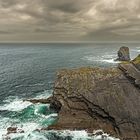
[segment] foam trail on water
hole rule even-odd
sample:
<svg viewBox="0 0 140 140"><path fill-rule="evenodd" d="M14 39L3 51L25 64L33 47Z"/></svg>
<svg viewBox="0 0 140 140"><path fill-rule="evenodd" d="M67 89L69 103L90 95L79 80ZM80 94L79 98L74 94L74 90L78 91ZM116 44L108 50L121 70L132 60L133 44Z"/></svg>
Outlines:
<svg viewBox="0 0 140 140"><path fill-rule="evenodd" d="M136 48L138 49L132 49L133 52L140 52L140 48Z"/></svg>
<svg viewBox="0 0 140 140"><path fill-rule="evenodd" d="M49 96L53 96L52 95L53 90L43 90L45 91L38 93L40 94L31 99L43 99L46 98L44 99L51 97Z"/></svg>
<svg viewBox="0 0 140 140"><path fill-rule="evenodd" d="M46 116L47 115L40 114L35 111L35 114L43 118L48 119L52 117L58 117L58 114L56 113L51 114Z"/></svg>
<svg viewBox="0 0 140 140"><path fill-rule="evenodd" d="M101 62L114 63L120 63L118 61L114 61L114 59L109 59L111 60L105 59L104 60L100 60Z"/></svg>
<svg viewBox="0 0 140 140"><path fill-rule="evenodd" d="M0 117L0 140L3 140L4 134L5 136L7 132L7 128L11 125L10 119L8 118ZM4 140L5 140L5 139L4 138Z"/></svg>
<svg viewBox="0 0 140 140"><path fill-rule="evenodd" d="M109 54L101 56L96 56L96 57L91 55L87 56L84 56L82 59L89 61L98 62L102 62L111 63L115 63L113 64L118 63L120 63L118 61L114 61L116 57L116 55L107 55Z"/></svg>
<svg viewBox="0 0 140 140"><path fill-rule="evenodd" d="M6 103L4 105L0 106L0 110L16 111L20 111L26 108L32 104L33 103L26 101L22 101L26 99L19 99L19 98L15 96L16 97L13 96L11 96L4 101ZM52 90L46 90L42 92L40 92L40 94L31 99L44 99L45 97L45 99L49 98L52 94Z"/></svg>
<svg viewBox="0 0 140 140"><path fill-rule="evenodd" d="M22 100L15 97L11 97L4 101L7 102L2 106L0 106L0 110L2 110L15 111L11 113L17 113L17 117L12 119L13 118L0 118L0 140L5 140L9 138L12 140L53 140L58 140L59 137L62 140L67 140L65 139L74 140L120 140L115 138L114 138L105 133L101 135L95 135L99 132L95 130L95 134L89 134L84 130L78 131L72 131L68 130L60 131L48 131L42 130L42 128L46 128L50 125L54 124L57 119L58 115L50 110L49 109L49 105L47 104L33 104L29 102L25 101ZM16 131L18 132L6 135L8 126L9 127L15 127L19 129L17 130L21 130L25 133L20 133L20 131ZM44 91L44 95L39 95L34 98L38 98L37 99L49 97L51 95L49 91ZM48 94L46 95L45 95L47 92ZM23 115L22 119L21 115ZM103 139L103 137L105 138L107 139Z"/></svg>
<svg viewBox="0 0 140 140"><path fill-rule="evenodd" d="M12 102L7 103L2 106L0 106L0 110L4 110L15 111L19 111L24 109L31 105L32 103L27 101L19 100L15 100Z"/></svg>
<svg viewBox="0 0 140 140"><path fill-rule="evenodd" d="M18 133L12 133L8 135L5 135L5 137L10 137L11 140L16 140L14 139L21 140L25 140L26 139L27 140L29 136L34 132L32 131L34 131L40 126L36 123L23 123L25 124L20 124L15 126L16 128L17 126L19 130L23 130L25 132L23 133L18 132L20 133L16 132Z"/></svg>
<svg viewBox="0 0 140 140"><path fill-rule="evenodd" d="M98 133L93 134L86 133L88 132L84 130L79 131L77 130L73 131L67 130L63 130L65 131L48 131L43 133L47 133L46 137L50 140L51 140L51 136L53 139L54 140L60 139L63 140L67 140L65 139L72 140L118 140L120 139L116 138L109 136L109 134L105 133L102 131L102 134L96 134ZM98 130L96 131L98 132Z"/></svg>

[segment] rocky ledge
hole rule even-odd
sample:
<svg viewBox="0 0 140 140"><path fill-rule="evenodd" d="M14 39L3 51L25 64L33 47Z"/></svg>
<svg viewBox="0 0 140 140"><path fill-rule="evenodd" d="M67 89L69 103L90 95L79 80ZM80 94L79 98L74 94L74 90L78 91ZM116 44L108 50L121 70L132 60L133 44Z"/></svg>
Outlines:
<svg viewBox="0 0 140 140"><path fill-rule="evenodd" d="M92 68L90 67L86 68L82 68L70 70L62 70L57 73L57 77L54 88L53 97L48 101L51 101L51 107L55 109L59 112L59 118L57 124L49 127L49 129L61 129L59 130L68 129L72 129L72 130L76 129L80 130L81 129L85 129L90 132L94 132L92 131L95 130L101 129L110 134L121 139L128 140L140 140L140 54L137 58L132 61L119 64L119 66L115 68Z"/></svg>

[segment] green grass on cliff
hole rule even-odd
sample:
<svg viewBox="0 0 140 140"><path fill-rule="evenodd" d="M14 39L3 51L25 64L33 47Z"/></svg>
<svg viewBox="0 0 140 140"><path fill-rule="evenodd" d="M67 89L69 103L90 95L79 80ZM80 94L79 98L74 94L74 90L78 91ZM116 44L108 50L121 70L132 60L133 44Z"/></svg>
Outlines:
<svg viewBox="0 0 140 140"><path fill-rule="evenodd" d="M140 64L140 54L133 60L131 61L135 64Z"/></svg>

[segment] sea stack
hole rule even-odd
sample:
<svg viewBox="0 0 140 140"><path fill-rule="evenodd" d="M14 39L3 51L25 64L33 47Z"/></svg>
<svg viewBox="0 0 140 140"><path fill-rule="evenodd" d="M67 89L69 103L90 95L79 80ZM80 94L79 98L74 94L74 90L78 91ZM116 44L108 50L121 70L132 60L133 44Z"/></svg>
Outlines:
<svg viewBox="0 0 140 140"><path fill-rule="evenodd" d="M129 48L127 47L123 46L119 49L118 54L118 59L117 57L116 61L130 61L130 57Z"/></svg>

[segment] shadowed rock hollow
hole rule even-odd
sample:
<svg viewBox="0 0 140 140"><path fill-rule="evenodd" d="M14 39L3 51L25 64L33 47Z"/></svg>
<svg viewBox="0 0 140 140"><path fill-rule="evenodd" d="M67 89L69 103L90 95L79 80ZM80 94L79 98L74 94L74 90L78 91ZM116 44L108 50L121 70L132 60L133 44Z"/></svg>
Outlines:
<svg viewBox="0 0 140 140"><path fill-rule="evenodd" d="M62 70L57 73L57 78L55 84L54 91L52 99L52 104L59 112L59 119L57 124L49 127L49 129L85 129L91 132L94 130L101 129L113 135L122 139L126 139L139 140L140 138L140 60L140 54L137 58L130 62L124 63L119 64L118 68L110 68L106 69L100 68L83 68L68 70Z"/></svg>

